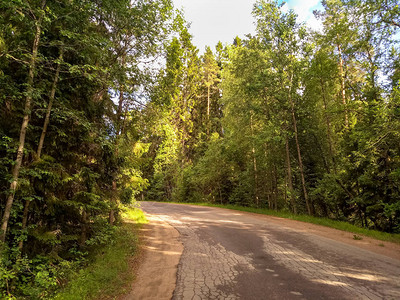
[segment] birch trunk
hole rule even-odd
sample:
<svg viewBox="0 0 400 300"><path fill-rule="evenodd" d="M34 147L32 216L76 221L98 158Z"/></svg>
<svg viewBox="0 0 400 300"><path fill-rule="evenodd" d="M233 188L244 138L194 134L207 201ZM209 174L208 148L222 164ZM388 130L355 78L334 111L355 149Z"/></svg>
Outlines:
<svg viewBox="0 0 400 300"><path fill-rule="evenodd" d="M312 213L311 207L309 201L308 195L305 182L304 171L302 159L302 157L299 144L298 135L297 122L295 114L295 107L294 102L291 96L293 73L291 76L291 81L289 90L289 94L288 96L291 107L291 112L295 137L296 147L298 156L301 179L304 197L306 202L306 206L308 214L311 215Z"/></svg>
<svg viewBox="0 0 400 300"><path fill-rule="evenodd" d="M59 78L59 76L63 54L63 50L60 50L59 60L56 71L54 80L52 86L48 105L41 135L38 146L37 153L37 160L40 159L47 130L49 124L51 111L55 96L56 89ZM23 230L26 228L27 224L28 215L30 202L28 199L25 203L24 208L22 223L21 229ZM18 246L20 251L22 250L23 246L23 241L20 241Z"/></svg>
<svg viewBox="0 0 400 300"><path fill-rule="evenodd" d="M116 116L116 134L115 145L116 157L118 157L118 152L119 137L121 134L123 123L122 125L121 117L123 109L124 99L124 86L121 84L119 92L119 99L117 111ZM110 208L109 216L109 225L113 225L115 221L115 210L117 203L116 194L117 196L117 181L115 177L115 175L112 184L111 209ZM126 53L124 53L121 60L122 66L125 67L125 59Z"/></svg>
<svg viewBox="0 0 400 300"><path fill-rule="evenodd" d="M19 173L22 163L24 147L26 135L27 128L29 123L33 94L33 84L35 75L36 63L40 39L42 18L43 20L43 15L42 13L36 24L36 28L34 40L32 50L32 55L29 64L29 70L27 84L27 94L25 102L23 122L22 123L20 131L19 144L17 152L17 156L15 162L12 173L12 181L10 185L10 189L3 215L1 229L0 234L0 239L3 243L5 241L9 218L10 216L16 190L18 182ZM42 2L42 9L44 8L46 1L44 0Z"/></svg>

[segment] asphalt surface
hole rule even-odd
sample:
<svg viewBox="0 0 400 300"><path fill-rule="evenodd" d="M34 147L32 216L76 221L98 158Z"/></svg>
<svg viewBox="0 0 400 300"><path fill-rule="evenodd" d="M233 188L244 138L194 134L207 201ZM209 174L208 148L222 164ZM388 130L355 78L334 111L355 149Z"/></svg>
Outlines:
<svg viewBox="0 0 400 300"><path fill-rule="evenodd" d="M172 299L334 299L400 299L400 261L292 227L283 226L254 215L230 210L207 207L148 202L142 202L142 210L168 223L178 230L184 248L179 262L175 288Z"/></svg>

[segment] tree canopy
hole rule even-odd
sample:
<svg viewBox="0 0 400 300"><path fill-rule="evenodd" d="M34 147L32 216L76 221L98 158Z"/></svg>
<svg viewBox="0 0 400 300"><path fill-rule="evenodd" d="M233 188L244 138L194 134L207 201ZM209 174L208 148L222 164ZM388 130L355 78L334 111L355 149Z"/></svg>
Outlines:
<svg viewBox="0 0 400 300"><path fill-rule="evenodd" d="M344 220L360 226L395 233L400 233L400 95L399 6L395 0L322 0L323 10L314 12L323 24L322 32L315 32L298 22L295 12L283 10L281 0L258 0L252 9L257 32L244 38L236 37L231 44L197 49L182 13L174 10L170 0L105 0L99 1L77 0L10 0L0 2L0 199L1 225L0 298L47 298L63 281L65 269L81 262L95 248L107 242L118 224L121 207L140 199L164 201L205 202L261 207Z"/></svg>

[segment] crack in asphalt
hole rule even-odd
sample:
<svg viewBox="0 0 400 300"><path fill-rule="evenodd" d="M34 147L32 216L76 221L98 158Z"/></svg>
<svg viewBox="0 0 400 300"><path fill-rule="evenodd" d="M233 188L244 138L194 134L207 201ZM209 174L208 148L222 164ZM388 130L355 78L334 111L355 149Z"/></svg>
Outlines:
<svg viewBox="0 0 400 300"><path fill-rule="evenodd" d="M358 248L321 239L313 241L316 237L295 230L272 225L267 226L265 222L245 215L232 214L215 211L211 214L211 208L183 208L179 206L173 206L176 210L172 209L156 215L178 230L184 248L178 267L176 287L172 299L176 300L219 299L386 299L400 299L400 263L363 250L358 258ZM347 259L340 259L341 255ZM252 251L257 250L257 255Z"/></svg>
<svg viewBox="0 0 400 300"><path fill-rule="evenodd" d="M237 282L236 277L240 274L236 267L240 266L249 270L254 270L254 266L252 265L251 258L238 255L224 248L221 244L211 245L207 242L199 238L195 228L190 227L176 220L168 220L181 234L183 238L185 246L178 269L177 286L174 293L173 299L225 299L232 300L239 299L239 295L234 292L234 288Z"/></svg>
<svg viewBox="0 0 400 300"><path fill-rule="evenodd" d="M400 294L399 287L391 284L400 280L398 276L391 274L385 274L385 277L377 275L366 275L364 270L357 269L353 269L353 273L342 271L337 267L317 259L312 256L307 254L291 245L285 243L284 247L273 241L268 234L264 234L263 238L264 242L264 250L268 253L280 264L288 269L297 273L313 282L339 287L352 299L400 299ZM367 280L374 283L385 281L388 286L378 292L373 289L366 286L357 285L349 279L353 277Z"/></svg>

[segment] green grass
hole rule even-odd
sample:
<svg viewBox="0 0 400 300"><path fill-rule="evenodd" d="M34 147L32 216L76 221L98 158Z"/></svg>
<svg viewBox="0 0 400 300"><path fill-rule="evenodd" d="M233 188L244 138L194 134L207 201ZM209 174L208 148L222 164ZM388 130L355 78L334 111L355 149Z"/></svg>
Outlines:
<svg viewBox="0 0 400 300"><path fill-rule="evenodd" d="M114 299L119 295L128 291L130 283L134 278L130 263L132 259L138 252L138 241L137 230L143 223L148 223L142 211L137 208L130 208L123 212L122 216L124 220L123 225L117 230L115 242L103 248L101 252L97 254L92 263L87 267L83 269L67 284L66 288L59 292L53 299L61 300L92 299Z"/></svg>
<svg viewBox="0 0 400 300"><path fill-rule="evenodd" d="M138 208L126 208L122 213L122 217L125 221L132 222L133 222L139 226L149 223L145 216L143 212L143 211Z"/></svg>
<svg viewBox="0 0 400 300"><path fill-rule="evenodd" d="M232 205L228 204L226 205L207 203L184 203L170 202L172 203L216 207L261 214L268 215L311 223L341 230L373 238L378 240L392 242L400 244L400 234L392 234L375 230L372 230L356 226L347 222L334 220L326 218L315 217L307 215L296 215L289 212L282 211L278 211L267 209L261 208L245 207L236 205Z"/></svg>

